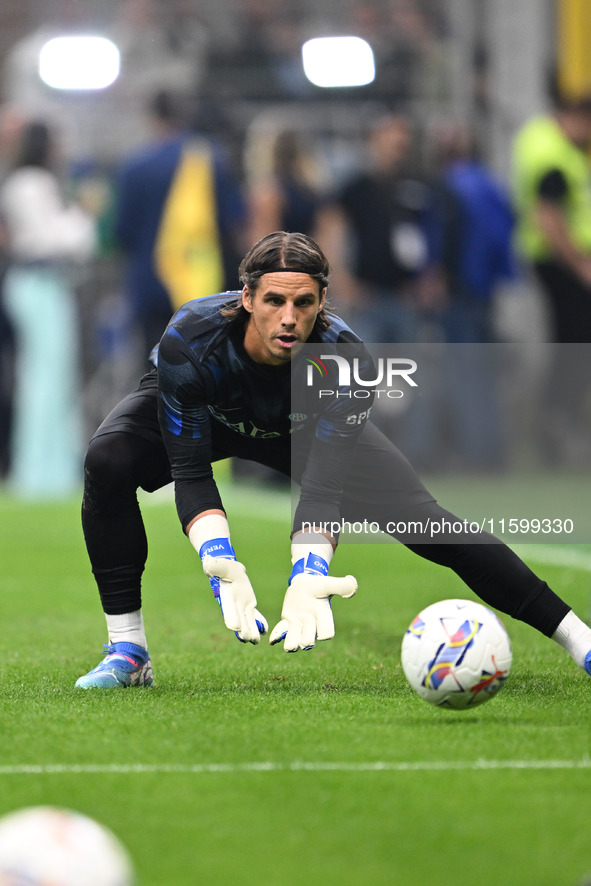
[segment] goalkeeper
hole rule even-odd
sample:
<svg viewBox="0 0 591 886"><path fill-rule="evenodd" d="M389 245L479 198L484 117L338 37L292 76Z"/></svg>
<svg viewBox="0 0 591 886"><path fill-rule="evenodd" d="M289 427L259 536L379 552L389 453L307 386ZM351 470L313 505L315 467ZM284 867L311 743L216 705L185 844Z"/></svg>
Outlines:
<svg viewBox="0 0 591 886"><path fill-rule="evenodd" d="M147 542L136 489L152 492L174 480L176 506L184 532L200 557L226 625L243 642L257 644L268 629L243 563L232 546L227 516L212 471L212 462L230 457L248 458L292 477L302 487L292 534L292 564L280 618L268 638L289 652L310 648L335 634L330 598L354 596L358 584L352 576L338 577L327 574L338 539L320 529L346 520L374 522L381 526L458 521L435 501L399 450L368 420L368 400L356 413L355 400L339 394L337 380L332 380L333 396L293 406L291 369L306 368L298 354L305 343L317 343L328 349L347 343L362 363L369 358L355 334L325 307L329 270L327 260L315 241L301 234L276 232L255 243L240 265L241 292L221 294L189 302L174 315L153 358L154 366L136 389L109 414L92 439L86 457L82 520L86 544L107 624L108 644L104 660L75 683L80 688L108 688L152 684L153 677L142 613L141 582L147 555ZM566 648L578 665L591 674L591 631L570 608L505 545L486 533L423 543L420 535L397 536L405 545L427 560L450 567L485 603L527 623ZM298 444L292 455L291 434L296 433Z"/></svg>

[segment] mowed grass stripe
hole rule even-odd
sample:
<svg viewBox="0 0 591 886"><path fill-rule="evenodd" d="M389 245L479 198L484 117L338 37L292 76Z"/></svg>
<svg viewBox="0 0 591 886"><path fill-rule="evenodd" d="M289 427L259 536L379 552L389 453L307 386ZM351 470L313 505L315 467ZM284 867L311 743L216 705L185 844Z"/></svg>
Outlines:
<svg viewBox="0 0 591 886"><path fill-rule="evenodd" d="M298 761L290 763L263 762L194 764L80 764L72 765L60 764L0 766L0 775L52 775L121 774L125 775L140 774L225 774L271 772L336 772L340 773L385 772L404 772L504 770L580 770L591 769L591 757L577 760L493 760L480 759L471 761L383 761L350 763L344 762L310 762Z"/></svg>

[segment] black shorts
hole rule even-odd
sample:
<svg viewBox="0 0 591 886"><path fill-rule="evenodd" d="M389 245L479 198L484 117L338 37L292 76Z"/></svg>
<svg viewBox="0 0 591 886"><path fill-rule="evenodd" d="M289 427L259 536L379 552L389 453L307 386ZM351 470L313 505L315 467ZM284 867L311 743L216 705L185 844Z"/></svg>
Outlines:
<svg viewBox="0 0 591 886"><path fill-rule="evenodd" d="M343 520L377 522L381 525L399 519L418 506L435 501L422 484L409 462L391 441L373 424L368 423L360 436L354 461L342 498L341 513ZM96 431L95 437L116 433L125 433L139 437L151 444L153 452L150 465L143 468L140 485L145 491L153 491L171 482L170 466L159 427L157 404L157 371L153 370L142 378L137 389L122 400L109 414ZM253 461L278 471L298 482L303 463L298 466L298 459L292 459L291 437L265 438L252 438L241 435L212 418L212 462L234 457Z"/></svg>

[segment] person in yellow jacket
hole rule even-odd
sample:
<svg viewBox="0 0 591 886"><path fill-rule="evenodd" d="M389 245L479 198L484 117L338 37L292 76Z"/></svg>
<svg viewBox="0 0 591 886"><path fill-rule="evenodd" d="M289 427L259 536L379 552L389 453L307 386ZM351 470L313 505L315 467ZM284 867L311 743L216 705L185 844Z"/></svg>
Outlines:
<svg viewBox="0 0 591 886"><path fill-rule="evenodd" d="M549 341L570 345L558 349L552 364L546 389L548 404L554 411L552 450L547 453L553 460L559 456L558 450L574 452L573 440L581 432L581 407L591 382L588 348L574 347L575 343L591 343L591 170L589 149L591 145L591 95L574 99L559 98L551 113L532 117L519 129L513 144L514 199L517 216L517 247L523 257L534 269L546 299L549 312Z"/></svg>
<svg viewBox="0 0 591 886"><path fill-rule="evenodd" d="M523 256L533 265L548 296L553 313L553 339L565 342L591 341L591 169L587 152L591 141L591 96L575 101L561 100L553 113L534 117L527 121L515 137L513 161L515 202L517 213L517 244Z"/></svg>

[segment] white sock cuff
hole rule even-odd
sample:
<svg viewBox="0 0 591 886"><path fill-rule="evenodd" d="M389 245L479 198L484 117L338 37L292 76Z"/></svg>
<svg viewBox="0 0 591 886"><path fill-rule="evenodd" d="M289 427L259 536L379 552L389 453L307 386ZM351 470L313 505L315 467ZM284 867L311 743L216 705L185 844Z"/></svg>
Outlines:
<svg viewBox="0 0 591 886"><path fill-rule="evenodd" d="M565 649L580 666L584 665L586 655L591 651L591 628L586 624L571 610L567 614L560 623L551 638Z"/></svg>
<svg viewBox="0 0 591 886"><path fill-rule="evenodd" d="M107 625L109 643L126 642L132 643L147 649L147 643L144 626L142 609L127 613L115 615L105 614Z"/></svg>

